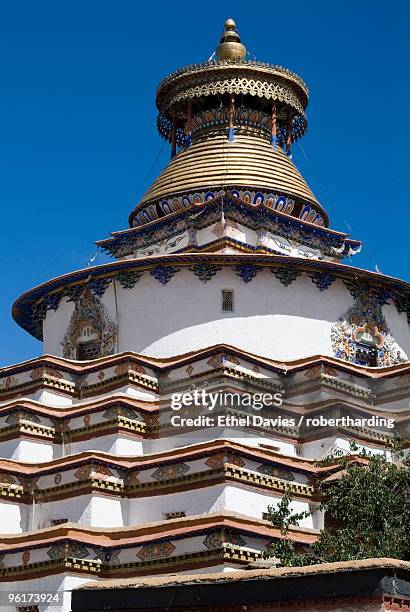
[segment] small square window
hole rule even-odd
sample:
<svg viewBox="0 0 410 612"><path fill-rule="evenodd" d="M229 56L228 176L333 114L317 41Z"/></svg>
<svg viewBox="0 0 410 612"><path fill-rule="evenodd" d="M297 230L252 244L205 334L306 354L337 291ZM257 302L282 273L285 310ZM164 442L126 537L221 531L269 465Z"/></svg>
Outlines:
<svg viewBox="0 0 410 612"><path fill-rule="evenodd" d="M181 518L186 516L186 512L184 511L175 511L173 512L165 513L164 516L166 520L171 520L177 518Z"/></svg>
<svg viewBox="0 0 410 612"><path fill-rule="evenodd" d="M234 291L231 289L222 289L221 291L222 305L222 311L225 312L232 312L234 309Z"/></svg>
<svg viewBox="0 0 410 612"><path fill-rule="evenodd" d="M279 447L264 443L259 443L258 446L264 449L268 449L268 450L276 452L280 452L280 448Z"/></svg>

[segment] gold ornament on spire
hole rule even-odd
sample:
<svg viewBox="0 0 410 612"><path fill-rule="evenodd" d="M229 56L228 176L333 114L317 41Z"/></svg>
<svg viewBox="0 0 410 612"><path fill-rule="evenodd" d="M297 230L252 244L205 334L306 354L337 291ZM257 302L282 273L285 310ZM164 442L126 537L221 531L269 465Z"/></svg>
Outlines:
<svg viewBox="0 0 410 612"><path fill-rule="evenodd" d="M224 30L219 45L216 50L216 57L220 60L241 60L245 58L246 54L246 47L241 43L239 34L238 34L235 21L229 17L224 24Z"/></svg>

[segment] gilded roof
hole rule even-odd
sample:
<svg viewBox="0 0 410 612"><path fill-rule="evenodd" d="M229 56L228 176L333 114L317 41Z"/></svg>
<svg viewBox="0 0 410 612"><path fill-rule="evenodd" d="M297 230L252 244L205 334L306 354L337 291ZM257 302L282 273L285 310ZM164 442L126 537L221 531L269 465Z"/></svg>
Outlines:
<svg viewBox="0 0 410 612"><path fill-rule="evenodd" d="M308 104L308 89L305 83L297 74L283 67L255 61L225 61L221 60L186 66L167 76L160 84L157 90L156 104L159 111L163 113L169 114L169 109L176 103L185 99L225 93L247 94L268 100L275 100L291 102L293 107L303 114Z"/></svg>
<svg viewBox="0 0 410 612"><path fill-rule="evenodd" d="M215 188L237 187L271 191L278 194L284 194L306 200L323 212L322 208L301 174L288 156L278 147L274 148L269 141L263 138L241 133L236 133L234 142L229 142L225 132L198 138L189 148L180 152L173 158L144 195L138 207L151 201L169 197L182 192L209 190Z"/></svg>

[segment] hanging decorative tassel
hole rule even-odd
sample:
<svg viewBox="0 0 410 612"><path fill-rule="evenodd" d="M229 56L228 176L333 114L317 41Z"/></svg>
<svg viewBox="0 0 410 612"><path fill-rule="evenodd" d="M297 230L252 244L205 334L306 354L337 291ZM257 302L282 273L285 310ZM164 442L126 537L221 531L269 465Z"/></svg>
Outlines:
<svg viewBox="0 0 410 612"><path fill-rule="evenodd" d="M292 140L292 118L290 114L288 116L287 126L286 137L286 154L291 160L292 158L291 146Z"/></svg>
<svg viewBox="0 0 410 612"><path fill-rule="evenodd" d="M187 119L185 131L185 142L187 147L189 147L192 143L192 101L190 98L188 101L187 115Z"/></svg>
<svg viewBox="0 0 410 612"><path fill-rule="evenodd" d="M234 118L235 102L235 98L233 94L232 94L230 98L229 120L229 140L230 142L234 142L235 133L234 126Z"/></svg>
<svg viewBox="0 0 410 612"><path fill-rule="evenodd" d="M271 142L272 146L276 149L277 143L277 133L276 112L276 104L277 103L273 102L272 107L272 116L271 120L272 124L271 138Z"/></svg>
<svg viewBox="0 0 410 612"><path fill-rule="evenodd" d="M176 152L177 140L176 119L175 109L172 113L172 117L171 136L171 158L175 157Z"/></svg>
<svg viewBox="0 0 410 612"><path fill-rule="evenodd" d="M226 221L225 222L224 207L224 196L222 196L221 209L221 224L223 232L223 235L225 235Z"/></svg>

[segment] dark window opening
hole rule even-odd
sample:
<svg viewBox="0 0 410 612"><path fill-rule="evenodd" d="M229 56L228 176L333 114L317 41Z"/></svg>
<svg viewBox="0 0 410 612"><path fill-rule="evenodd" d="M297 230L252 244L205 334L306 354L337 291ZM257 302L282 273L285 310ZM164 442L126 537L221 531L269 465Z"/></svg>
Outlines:
<svg viewBox="0 0 410 612"><path fill-rule="evenodd" d="M355 361L358 365L362 365L370 367L377 367L377 352L376 348L368 344L362 343L358 343L356 346Z"/></svg>
<svg viewBox="0 0 410 612"><path fill-rule="evenodd" d="M90 360L98 358L100 355L100 343L97 341L93 341L89 342L85 342L78 345L77 355L77 359L82 361L85 360Z"/></svg>
<svg viewBox="0 0 410 612"><path fill-rule="evenodd" d="M234 309L233 294L233 290L229 289L222 289L221 298L222 296L222 311L225 312L232 312Z"/></svg>
<svg viewBox="0 0 410 612"><path fill-rule="evenodd" d="M51 519L51 521L50 521L52 526L57 526L68 522L68 519L66 518L61 518L59 519Z"/></svg>
<svg viewBox="0 0 410 612"><path fill-rule="evenodd" d="M177 518L181 518L186 516L186 512L184 511L175 511L173 512L165 513L165 515L164 515L166 520L171 520Z"/></svg>

